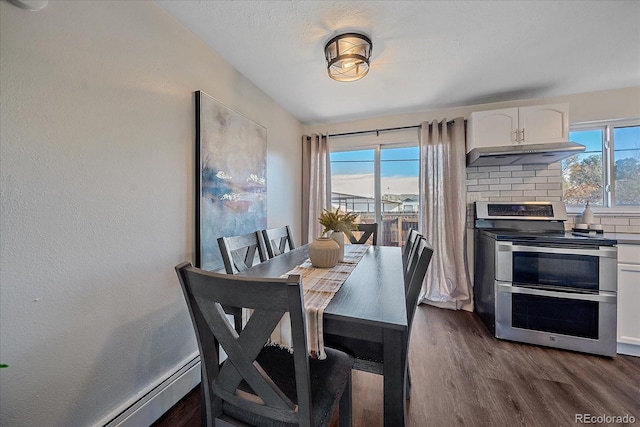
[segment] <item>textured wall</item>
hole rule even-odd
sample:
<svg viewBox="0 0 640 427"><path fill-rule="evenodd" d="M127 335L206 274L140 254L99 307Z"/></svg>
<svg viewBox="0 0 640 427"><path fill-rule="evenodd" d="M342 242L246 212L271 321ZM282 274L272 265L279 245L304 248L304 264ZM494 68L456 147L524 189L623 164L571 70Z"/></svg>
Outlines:
<svg viewBox="0 0 640 427"><path fill-rule="evenodd" d="M152 1L54 1L40 12L28 12L0 0L0 171L1 175L0 234L0 361L11 366L0 371L0 426L91 425L108 416L130 400L138 399L149 386L181 365L197 351L191 324L173 266L194 256L194 91L201 90L268 129L268 212L270 225L291 224L294 232L300 233L300 124Z"/></svg>

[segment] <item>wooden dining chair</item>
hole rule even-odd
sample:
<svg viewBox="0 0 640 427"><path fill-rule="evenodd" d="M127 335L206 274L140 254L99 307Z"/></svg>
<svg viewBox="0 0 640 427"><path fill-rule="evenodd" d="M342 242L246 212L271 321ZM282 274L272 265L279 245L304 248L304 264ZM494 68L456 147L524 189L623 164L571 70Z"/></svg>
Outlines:
<svg viewBox="0 0 640 427"><path fill-rule="evenodd" d="M226 272L229 274L235 274L241 271L245 271L256 263L265 261L267 257L263 236L260 231L237 236L222 237L218 238L218 242Z"/></svg>
<svg viewBox="0 0 640 427"><path fill-rule="evenodd" d="M377 235L378 225L377 223L367 224L362 223L357 225L358 229L354 231L359 232L363 232L357 238L353 231L349 239L352 244L366 244L370 237L373 245L377 245Z"/></svg>
<svg viewBox="0 0 640 427"><path fill-rule="evenodd" d="M408 262L415 247L415 243L417 238L420 234L416 229L410 228L407 234L407 238L404 245L402 254L403 258L403 271L406 272Z"/></svg>
<svg viewBox="0 0 640 427"><path fill-rule="evenodd" d="M295 248L295 246L291 232L290 227L288 225L278 228L262 230L263 238L266 247L268 258L270 259L287 251Z"/></svg>
<svg viewBox="0 0 640 427"><path fill-rule="evenodd" d="M241 271L245 271L256 263L265 261L267 259L264 241L260 231L237 236L219 237L218 242L227 275L228 274L235 274ZM242 308L223 306L225 312L233 317L236 331L240 332L242 329Z"/></svg>
<svg viewBox="0 0 640 427"><path fill-rule="evenodd" d="M415 261L409 266L410 271L405 276L405 290L407 321L408 329L406 337L407 361L407 368L406 395L409 400L411 383L408 361L409 340L411 333L411 328L421 288L434 251L423 236L418 236L416 240ZM347 338L324 333L324 344L346 352L355 356L354 369L383 375L383 349L382 344L363 340L356 338Z"/></svg>
<svg viewBox="0 0 640 427"><path fill-rule="evenodd" d="M339 406L340 426L351 425L351 373L353 358L346 353L325 347L327 357L323 360L311 359L308 354L304 313L302 281L300 275L290 275L285 278L253 278L203 271L186 262L175 266L196 334L201 360L202 425L211 427L221 425L278 425L327 426L335 410ZM290 314L294 353L276 346L265 346L273 330L286 311ZM221 305L251 308L254 312L240 334L232 328ZM219 347L227 354L227 360L219 364Z"/></svg>
<svg viewBox="0 0 640 427"><path fill-rule="evenodd" d="M423 237L420 233L416 233L413 243L411 243L411 246L407 252L406 259L406 263L403 259L404 280L405 290L407 290L411 280L411 276L413 273L413 269L419 257L419 254L417 250L422 237Z"/></svg>

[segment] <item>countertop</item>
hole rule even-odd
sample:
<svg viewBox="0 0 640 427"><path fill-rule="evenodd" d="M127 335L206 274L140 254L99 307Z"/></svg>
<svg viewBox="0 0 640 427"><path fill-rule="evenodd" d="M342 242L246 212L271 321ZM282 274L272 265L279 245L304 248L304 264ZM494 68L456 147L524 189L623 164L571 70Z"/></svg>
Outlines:
<svg viewBox="0 0 640 427"><path fill-rule="evenodd" d="M619 244L623 244L640 245L640 234L636 233L611 233L605 232L604 237L617 240Z"/></svg>

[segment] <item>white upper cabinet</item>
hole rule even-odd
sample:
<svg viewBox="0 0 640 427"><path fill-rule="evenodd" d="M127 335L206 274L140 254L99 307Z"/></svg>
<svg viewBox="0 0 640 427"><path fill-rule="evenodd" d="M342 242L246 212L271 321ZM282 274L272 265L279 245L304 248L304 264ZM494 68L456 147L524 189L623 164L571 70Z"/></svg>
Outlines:
<svg viewBox="0 0 640 427"><path fill-rule="evenodd" d="M467 152L474 148L483 147L502 147L512 145L564 142L568 141L569 129L569 120L568 116L569 104L559 104L510 108L475 112L471 114L468 121Z"/></svg>

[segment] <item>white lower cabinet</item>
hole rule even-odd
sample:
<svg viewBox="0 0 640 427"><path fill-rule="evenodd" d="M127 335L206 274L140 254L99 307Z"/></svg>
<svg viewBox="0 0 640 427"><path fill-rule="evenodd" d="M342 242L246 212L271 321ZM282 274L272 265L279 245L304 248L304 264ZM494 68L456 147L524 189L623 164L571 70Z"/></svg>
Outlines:
<svg viewBox="0 0 640 427"><path fill-rule="evenodd" d="M636 356L640 356L640 245L618 245L618 297L617 330L618 353Z"/></svg>

